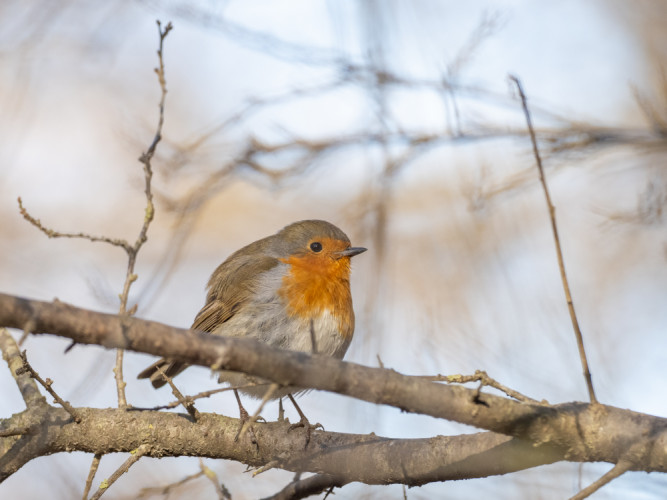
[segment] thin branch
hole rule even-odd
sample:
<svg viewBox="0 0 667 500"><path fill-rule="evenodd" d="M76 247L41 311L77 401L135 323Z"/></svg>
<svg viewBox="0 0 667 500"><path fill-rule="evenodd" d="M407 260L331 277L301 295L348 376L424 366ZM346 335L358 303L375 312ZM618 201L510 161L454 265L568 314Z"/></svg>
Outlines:
<svg viewBox="0 0 667 500"><path fill-rule="evenodd" d="M579 351L583 372L587 386L591 403L598 403L593 386L592 379L584 346L583 337L576 314L565 269L565 266L556 221L555 208L552 203L540 155L529 109L527 103L527 99L522 87L520 80L515 76L510 76L510 80L514 82L518 90L531 140L534 154L539 172L539 174L550 216L553 235L555 243L560 273L567 304Z"/></svg>
<svg viewBox="0 0 667 500"><path fill-rule="evenodd" d="M482 385L492 387L521 402L535 404L544 404L545 402L541 402L520 393L503 385L491 377L485 371L478 370L472 375L462 375L458 374L452 375L420 376L418 378L435 382L457 383L462 384L472 382L481 382Z"/></svg>
<svg viewBox="0 0 667 500"><path fill-rule="evenodd" d="M125 240L121 239L117 239L101 236L96 236L81 232L77 233L67 233L54 230L43 225L40 219L37 219L30 215L23 205L21 197L17 198L20 213L24 218L26 220L41 231L50 238L72 238L85 239L92 242L101 242L123 248L126 252L131 248L130 244Z"/></svg>
<svg viewBox="0 0 667 500"><path fill-rule="evenodd" d="M50 379L43 380L30 364L27 359L26 351L25 350L20 354L23 364L16 372L18 376L25 372L29 373L31 377L44 387L53 398L59 404L70 414L76 423L81 423L81 418L70 404L70 403L62 399L52 388L53 381Z"/></svg>
<svg viewBox="0 0 667 500"><path fill-rule="evenodd" d="M632 84L630 85L635 100L638 106L640 107L652 129L659 135L663 137L667 137L667 124L665 121L656 110L649 100L643 95L636 85Z"/></svg>
<svg viewBox="0 0 667 500"><path fill-rule="evenodd" d="M137 500L138 499L156 494L167 495L174 489L190 481L198 478L204 475L204 471L201 471L186 477L174 483L163 486L158 487L142 488L137 496Z"/></svg>
<svg viewBox="0 0 667 500"><path fill-rule="evenodd" d="M40 404L45 404L46 402L39 390L36 382L30 375L23 372L23 361L18 347L14 339L6 328L0 328L0 350L2 350L3 358L7 363L10 371L16 382L23 399L28 408Z"/></svg>
<svg viewBox="0 0 667 500"><path fill-rule="evenodd" d="M147 233L155 213L151 184L153 174L151 162L158 144L162 138L162 130L164 122L164 109L167 92L163 56L163 50L164 40L173 27L169 22L163 30L160 21L157 21L158 30L160 39L158 52L159 67L155 69L158 78L161 91L161 96L159 104L159 117L156 133L146 152L142 154L139 160L144 166L145 189L146 203L144 221L134 245L130 245L126 240L95 236L84 233L62 233L46 227L37 219L30 215L23 206L21 198L18 198L20 212L25 219L40 230L50 238L57 237L82 238L94 242L102 242L123 248L128 255L128 262L125 281L120 296L119 315L124 316L132 316L136 310L136 305L128 309L128 302L130 287L138 277L134 270L138 253L142 246L147 240ZM125 392L126 384L123 379L123 350L119 349L116 353L116 361L113 371L116 384L118 402L119 408L128 408Z"/></svg>
<svg viewBox="0 0 667 500"><path fill-rule="evenodd" d="M23 331L19 340L17 343L19 347L21 347L29 335L32 328L32 324L29 322L24 326Z"/></svg>
<svg viewBox="0 0 667 500"><path fill-rule="evenodd" d="M626 472L631 468L632 464L631 460L620 460L615 466L593 483L580 491L575 495L570 498L570 500L583 500L613 480Z"/></svg>
<svg viewBox="0 0 667 500"><path fill-rule="evenodd" d="M269 383L261 384L250 383L245 385L233 387L224 387L202 392L192 396L184 396L184 400L187 402L192 402L198 399L207 398L218 393L231 391L235 389L241 390L249 387L266 386L270 385ZM155 411L175 408L183 404L181 400L176 400L164 405L158 405L150 408L133 406L127 409L134 411Z"/></svg>
<svg viewBox="0 0 667 500"><path fill-rule="evenodd" d="M156 133L147 151L140 156L139 160L143 165L144 169L146 205L144 221L134 245L126 249L128 256L128 263L125 282L120 297L119 315L132 315L136 310L136 305L129 310L127 309L130 287L137 277L134 271L138 252L147 240L147 233L155 214L151 185L153 173L151 162L158 144L162 138L162 130L164 122L164 113L166 96L167 92L163 56L163 50L164 40L173 27L171 23L167 24L163 30L158 19L157 24L159 35L159 46L158 53L159 67L154 69L158 77L161 93L159 105L159 115ZM116 355L116 362L113 370L116 383L118 402L119 407L126 408L127 404L125 389L126 384L123 379L123 349L118 349Z"/></svg>
<svg viewBox="0 0 667 500"><path fill-rule="evenodd" d="M216 491L219 500L231 500L231 495L227 488L220 482L218 478L216 473L211 469L206 466L200 457L199 462L200 468L205 477L211 481Z"/></svg>
<svg viewBox="0 0 667 500"><path fill-rule="evenodd" d="M102 454L95 454L92 461L82 496L82 499L85 500L87 499L96 473L98 469L101 460Z"/></svg>
<svg viewBox="0 0 667 500"><path fill-rule="evenodd" d="M150 451L150 446L147 444L143 444L131 453L129 458L107 479L103 480L98 489L93 495L90 500L97 500L111 487L113 483L121 477L124 473L128 472L129 468L133 465L143 456Z"/></svg>
<svg viewBox="0 0 667 500"><path fill-rule="evenodd" d="M296 480L291 482L280 491L270 497L266 497L261 500L297 500L321 493L335 487L341 487L348 483L344 479L325 474L317 474L305 479Z"/></svg>
<svg viewBox="0 0 667 500"><path fill-rule="evenodd" d="M199 418L199 412L195 407L191 399L190 400L183 395L173 382L172 378L168 376L164 370L161 366L157 366L157 369L167 383L168 383L172 390L172 394L176 397L178 401L185 409L196 422Z"/></svg>

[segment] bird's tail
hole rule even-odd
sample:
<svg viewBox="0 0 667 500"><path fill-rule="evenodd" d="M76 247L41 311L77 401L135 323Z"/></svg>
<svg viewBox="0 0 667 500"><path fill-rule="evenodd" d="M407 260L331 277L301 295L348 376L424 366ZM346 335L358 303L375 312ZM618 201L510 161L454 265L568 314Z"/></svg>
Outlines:
<svg viewBox="0 0 667 500"><path fill-rule="evenodd" d="M172 378L184 371L189 365L179 362L173 362L163 358L154 363L138 374L137 379L144 379L149 378L154 388L159 388L166 384L166 380L162 375L159 370L160 367L168 377Z"/></svg>

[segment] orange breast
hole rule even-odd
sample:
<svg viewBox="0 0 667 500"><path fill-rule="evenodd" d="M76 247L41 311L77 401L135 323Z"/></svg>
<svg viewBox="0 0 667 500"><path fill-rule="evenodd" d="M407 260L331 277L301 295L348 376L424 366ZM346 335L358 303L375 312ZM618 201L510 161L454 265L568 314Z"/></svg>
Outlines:
<svg viewBox="0 0 667 500"><path fill-rule="evenodd" d="M285 263L290 265L290 270L283 279L283 285L279 293L285 300L288 307L288 314L306 319L316 317L326 312L330 313L337 319L338 327L338 333L346 339L352 336L354 329L354 316L349 282L350 270L350 257L334 259L328 251L320 254L308 254L289 257L281 260ZM344 245L341 241L339 245L335 245L335 250L342 250ZM329 243L325 248L332 248L333 244Z"/></svg>

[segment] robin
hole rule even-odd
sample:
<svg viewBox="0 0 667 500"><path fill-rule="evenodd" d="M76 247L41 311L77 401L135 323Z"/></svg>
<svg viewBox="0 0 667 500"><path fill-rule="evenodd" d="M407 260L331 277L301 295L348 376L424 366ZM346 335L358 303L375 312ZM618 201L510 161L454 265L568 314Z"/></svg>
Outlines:
<svg viewBox="0 0 667 500"><path fill-rule="evenodd" d="M304 220L289 225L273 235L254 242L233 253L213 273L207 285L208 293L205 305L197 315L191 328L217 335L236 337L252 337L269 345L294 351L311 352L342 359L351 342L355 324L350 287L350 258L367 250L361 247L352 247L346 234L331 223L320 220ZM265 397L270 382L235 372L221 371L218 379L255 398ZM158 388L167 383L159 369L173 378L189 366L181 362L161 359L140 373L138 379L150 378L153 387ZM291 395L303 389L296 387L272 388L271 400L289 396L301 418L300 425L310 425ZM249 417L242 405L236 389L234 389L242 421Z"/></svg>

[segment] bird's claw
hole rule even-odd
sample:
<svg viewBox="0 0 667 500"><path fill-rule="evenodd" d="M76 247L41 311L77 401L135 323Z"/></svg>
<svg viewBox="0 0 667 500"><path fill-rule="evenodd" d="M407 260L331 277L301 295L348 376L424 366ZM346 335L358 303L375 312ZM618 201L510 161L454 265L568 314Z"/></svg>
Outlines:
<svg viewBox="0 0 667 500"><path fill-rule="evenodd" d="M289 425L288 432L296 428L303 427L306 432L306 440L305 444L304 449L307 448L311 438L311 434L313 430L319 429L324 430L323 424L317 423L313 425L309 422L304 416L299 422Z"/></svg>

